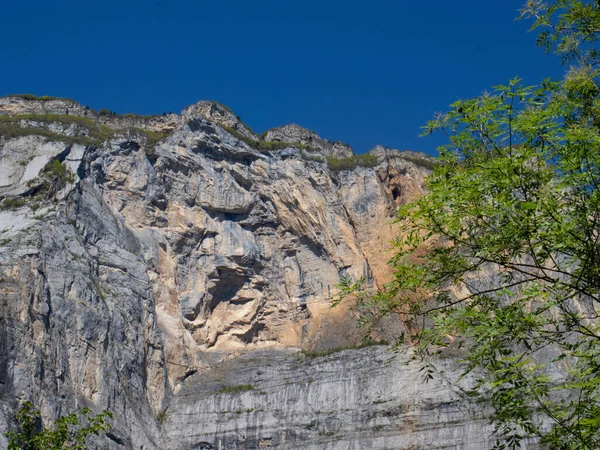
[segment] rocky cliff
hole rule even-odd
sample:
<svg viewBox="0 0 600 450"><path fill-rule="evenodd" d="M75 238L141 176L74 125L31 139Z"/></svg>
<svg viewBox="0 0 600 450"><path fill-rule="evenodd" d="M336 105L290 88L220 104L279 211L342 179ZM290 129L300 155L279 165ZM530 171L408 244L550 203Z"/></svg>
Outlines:
<svg viewBox="0 0 600 450"><path fill-rule="evenodd" d="M331 310L330 301L342 276L363 277L375 288L391 275L386 264L395 227L391 223L397 206L422 193L431 162L426 155L377 147L367 156L355 157L348 145L328 141L293 124L257 135L225 107L215 102L199 102L179 114L151 117L99 114L69 100L0 98L0 277L0 430L13 427L12 414L19 402L29 398L39 406L46 422L81 406L113 411L115 428L101 444L112 449L242 449L274 448L327 449L491 448L496 441L482 411L461 401L442 375L429 384L420 383L420 363L404 355L395 358L386 346L339 350L358 346L362 336L349 303ZM388 321L373 339L389 339L402 331L401 321ZM439 360L440 374L455 371L451 360Z"/></svg>

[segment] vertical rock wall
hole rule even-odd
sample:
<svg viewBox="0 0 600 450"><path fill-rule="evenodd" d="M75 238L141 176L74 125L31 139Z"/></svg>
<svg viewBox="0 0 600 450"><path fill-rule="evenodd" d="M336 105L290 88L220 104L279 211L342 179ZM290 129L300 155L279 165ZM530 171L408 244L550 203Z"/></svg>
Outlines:
<svg viewBox="0 0 600 450"><path fill-rule="evenodd" d="M330 356L302 357L299 350L321 351L356 345L362 336L348 303L331 310L330 301L342 276L365 277L376 288L390 276L387 251L395 230L391 222L398 205L422 193L428 157L377 148L372 153L376 165L335 172L301 148L301 139L319 137L293 127L268 132L264 142L279 142L277 149L263 149L256 136L227 109L215 103L201 102L176 115L150 119L97 116L75 103L66 101L34 102L0 98L0 119L12 127L0 140L0 197L6 197L0 217L0 428L14 427L9 417L19 401L30 399L39 405L45 422L85 405L115 413L115 428L101 444L117 449L390 448L487 448L495 442L479 411L458 405L456 394L444 382L428 387L418 383L418 364L399 359L388 362L389 353L382 348L337 352ZM351 149L319 140L321 156L351 156ZM55 118L66 112L83 120Z"/></svg>

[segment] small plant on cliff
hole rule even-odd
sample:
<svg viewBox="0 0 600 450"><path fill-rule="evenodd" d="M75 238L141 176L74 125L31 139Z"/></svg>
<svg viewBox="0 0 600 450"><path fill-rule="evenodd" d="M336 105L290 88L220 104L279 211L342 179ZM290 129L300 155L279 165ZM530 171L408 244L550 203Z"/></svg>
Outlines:
<svg viewBox="0 0 600 450"><path fill-rule="evenodd" d="M0 116L0 136L7 138L32 135L40 135L52 140L62 141L66 143L75 143L85 145L98 145L114 136L114 131L110 128L100 124L90 118L71 115L47 114L19 114L21 115L4 116ZM65 127L70 127L74 126L84 132L75 136L69 136L51 131L39 126L40 124L45 125L57 123Z"/></svg>
<svg viewBox="0 0 600 450"><path fill-rule="evenodd" d="M59 160L54 160L46 165L42 172L43 176L47 179L54 192L58 192L68 184L74 181L74 176Z"/></svg>
<svg viewBox="0 0 600 450"><path fill-rule="evenodd" d="M37 96L33 94L10 94L6 96L10 98L20 98L25 100L34 101L44 101L61 100L74 102L74 100L66 98L63 98L51 96Z"/></svg>
<svg viewBox="0 0 600 450"><path fill-rule="evenodd" d="M351 346L346 346L338 347L326 350L319 351L301 350L301 354L307 358L315 358L328 356L342 351L349 350L355 350L373 346L386 346L390 344L385 340L380 340L366 339L359 344Z"/></svg>
<svg viewBox="0 0 600 450"><path fill-rule="evenodd" d="M56 420L51 428L46 428L42 426L39 412L31 402L25 402L16 414L15 419L18 425L18 431L11 431L5 434L9 438L8 450L56 450L71 449L82 450L87 448L86 444L87 438L91 435L99 436L112 428L109 420L113 418L112 413L105 411L92 417L90 408L83 408L78 412L63 416Z"/></svg>
<svg viewBox="0 0 600 450"><path fill-rule="evenodd" d="M19 208L25 205L26 203L24 199L22 198L7 198L1 203L0 204L0 210L3 210Z"/></svg>
<svg viewBox="0 0 600 450"><path fill-rule="evenodd" d="M226 386L222 387L217 393L221 394L222 393L234 393L247 391L251 391L255 390L254 386L247 384L243 385L229 386Z"/></svg>
<svg viewBox="0 0 600 450"><path fill-rule="evenodd" d="M435 167L439 162L435 160L428 159L415 157L414 156L404 155L399 155L398 157L411 162L418 166L420 166L426 169L433 171Z"/></svg>
<svg viewBox="0 0 600 450"><path fill-rule="evenodd" d="M337 171L352 170L357 167L375 167L377 164L377 157L371 155L365 154L360 155L355 155L351 157L345 158L338 158L328 157L327 162L329 169L333 171Z"/></svg>
<svg viewBox="0 0 600 450"><path fill-rule="evenodd" d="M164 424L168 419L170 415L170 414L167 410L163 410L159 412L158 412L156 417L159 424L162 427Z"/></svg>
<svg viewBox="0 0 600 450"><path fill-rule="evenodd" d="M251 147L263 152L268 151L272 151L279 150L291 147L297 148L301 150L312 151L310 147L306 145L298 143L280 142L269 142L262 140L266 132L262 134L258 140L254 139L248 137L243 135L231 127L223 126L223 129L229 133L245 143Z"/></svg>

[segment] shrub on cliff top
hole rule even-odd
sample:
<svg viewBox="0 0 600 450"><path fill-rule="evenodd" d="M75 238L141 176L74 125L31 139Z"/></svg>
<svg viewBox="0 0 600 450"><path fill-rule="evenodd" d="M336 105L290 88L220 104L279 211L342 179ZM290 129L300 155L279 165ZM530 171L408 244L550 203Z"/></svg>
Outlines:
<svg viewBox="0 0 600 450"><path fill-rule="evenodd" d="M256 140L245 136L240 133L236 130L230 127L222 126L223 129L245 143L251 147L256 149L260 151L267 151L278 150L293 147L302 150L312 151L311 147L301 144L297 143L281 142L268 142L261 139Z"/></svg>
<svg viewBox="0 0 600 450"><path fill-rule="evenodd" d="M352 170L357 167L375 167L377 164L377 157L373 155L365 154L361 154L346 158L338 158L328 157L327 161L329 169L333 171L337 171Z"/></svg>
<svg viewBox="0 0 600 450"><path fill-rule="evenodd" d="M48 114L21 114L23 115L4 116L0 116L0 135L10 137L25 135L40 135L52 138L69 143L80 143L84 145L98 144L113 137L115 132L110 128L100 124L89 118L70 115ZM20 124L25 121L44 123L44 124L59 123L67 127L75 125L87 131L87 135L73 136L66 136L40 128L34 127L28 125L23 127Z"/></svg>
<svg viewBox="0 0 600 450"><path fill-rule="evenodd" d="M20 98L25 100L34 101L44 101L61 100L75 102L74 100L67 98L63 98L51 96L37 96L33 94L10 94L6 97L13 98Z"/></svg>

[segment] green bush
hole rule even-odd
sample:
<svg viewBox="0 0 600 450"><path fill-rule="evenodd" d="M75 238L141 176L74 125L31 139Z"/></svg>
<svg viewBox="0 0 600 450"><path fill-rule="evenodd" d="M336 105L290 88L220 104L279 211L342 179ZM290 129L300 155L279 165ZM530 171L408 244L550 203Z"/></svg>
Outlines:
<svg viewBox="0 0 600 450"><path fill-rule="evenodd" d="M373 346L384 345L389 345L389 342L382 340L377 340L379 341L369 339L360 343L359 345L351 346L346 346L320 351L313 351L303 350L299 353L308 358L312 358L328 356L332 354L346 350L356 349L360 349Z"/></svg>
<svg viewBox="0 0 600 450"><path fill-rule="evenodd" d="M99 124L90 118L68 115L46 114L22 114L24 115L6 116L0 116L0 136L11 137L30 135L39 135L69 143L78 143L85 145L99 144L113 137L115 132L109 127ZM48 124L53 123L60 123L66 127L75 124L88 132L88 136L66 136L43 129L32 127L20 127L21 121L30 121Z"/></svg>
<svg viewBox="0 0 600 450"><path fill-rule="evenodd" d="M230 127L222 126L223 129L248 145L253 148L260 151L270 151L283 149L291 147L297 148L297 149L310 151L313 150L311 147L301 144L297 143L281 142L267 142L261 139L258 140L249 138L243 135L236 130ZM264 137L264 132L260 137Z"/></svg>
<svg viewBox="0 0 600 450"><path fill-rule="evenodd" d="M121 115L117 115L118 117L131 118L141 120L148 120L159 117L161 116L156 114L150 115L143 115L135 113L128 113Z"/></svg>
<svg viewBox="0 0 600 450"><path fill-rule="evenodd" d="M302 159L310 161L323 162L325 161L324 157L320 154L316 154L305 152L307 151L302 151L301 154Z"/></svg>
<svg viewBox="0 0 600 450"><path fill-rule="evenodd" d="M3 203L0 204L0 210L3 210L19 208L25 205L26 203L24 199L22 198L6 198Z"/></svg>
<svg viewBox="0 0 600 450"><path fill-rule="evenodd" d="M167 421L170 415L170 413L165 410L158 412L156 418L158 419L157 420L161 426Z"/></svg>
<svg viewBox="0 0 600 450"><path fill-rule="evenodd" d="M138 130L145 136L146 140L146 146L154 147L157 143L168 136L167 134L152 131L148 130Z"/></svg>
<svg viewBox="0 0 600 450"><path fill-rule="evenodd" d="M54 181L56 182L59 189L63 187L68 183L73 181L74 177L72 173L58 160L54 160L46 165L42 171L42 173L50 177Z"/></svg>
<svg viewBox="0 0 600 450"><path fill-rule="evenodd" d="M145 141L143 147L145 153L147 157L151 162L157 159L156 148L157 143L163 139L164 139L170 135L168 134L156 132L150 130L146 130L138 128L129 128L127 132L130 138L136 138Z"/></svg>
<svg viewBox="0 0 600 450"><path fill-rule="evenodd" d="M72 144L91 145L98 144L98 141L87 136L66 136L43 129L31 127L20 127L15 124L4 124L0 123L0 137L4 137L5 139L9 139L19 137L36 135L41 136L53 141L63 142L67 144Z"/></svg>
<svg viewBox="0 0 600 450"><path fill-rule="evenodd" d="M224 393L233 393L247 391L252 391L256 389L251 385L247 384L243 385L231 386L225 386L220 389L217 393L219 394Z"/></svg>
<svg viewBox="0 0 600 450"><path fill-rule="evenodd" d="M433 171L437 164L440 164L434 160L433 160L411 156L403 155L401 154L396 156L396 157L404 159L413 163L418 166L420 166L432 171Z"/></svg>
<svg viewBox="0 0 600 450"><path fill-rule="evenodd" d="M20 98L26 100L37 100L37 96L33 94L11 94L7 96L10 98Z"/></svg>
<svg viewBox="0 0 600 450"><path fill-rule="evenodd" d="M165 138L167 134L136 128L119 129L115 130L99 123L92 119L85 117L67 115L45 114L25 114L12 116L0 116L0 137L7 139L34 135L41 136L53 141L63 142L67 144L79 144L87 146L94 145L100 145L104 142L113 138L117 135L128 135L145 141L145 146L152 152L153 147L161 140ZM87 135L67 136L44 129L31 126L21 126L22 121L40 122L44 124L59 123L67 127L74 124L86 132Z"/></svg>
<svg viewBox="0 0 600 450"><path fill-rule="evenodd" d="M63 416L55 421L52 428L40 427L40 414L36 407L30 402L25 402L14 418L18 424L18 431L10 431L5 434L9 439L8 450L53 450L74 449L85 449L88 436L93 435L99 436L112 428L109 422L113 417L112 413L105 411L93 417L90 409L84 408L78 412Z"/></svg>
<svg viewBox="0 0 600 450"><path fill-rule="evenodd" d="M63 98L51 96L37 96L33 94L10 94L6 97L13 98L20 98L25 100L36 101L44 101L61 100L75 102L74 100L66 98Z"/></svg>
<svg viewBox="0 0 600 450"><path fill-rule="evenodd" d="M355 155L351 157L345 158L338 158L328 157L327 160L328 166L330 170L335 171L353 170L357 167L375 167L377 164L377 157L373 155L365 154L360 155Z"/></svg>
<svg viewBox="0 0 600 450"><path fill-rule="evenodd" d="M212 102L220 106L229 112L233 114L233 113L232 109L222 103L215 101ZM237 119L241 121L239 118Z"/></svg>

